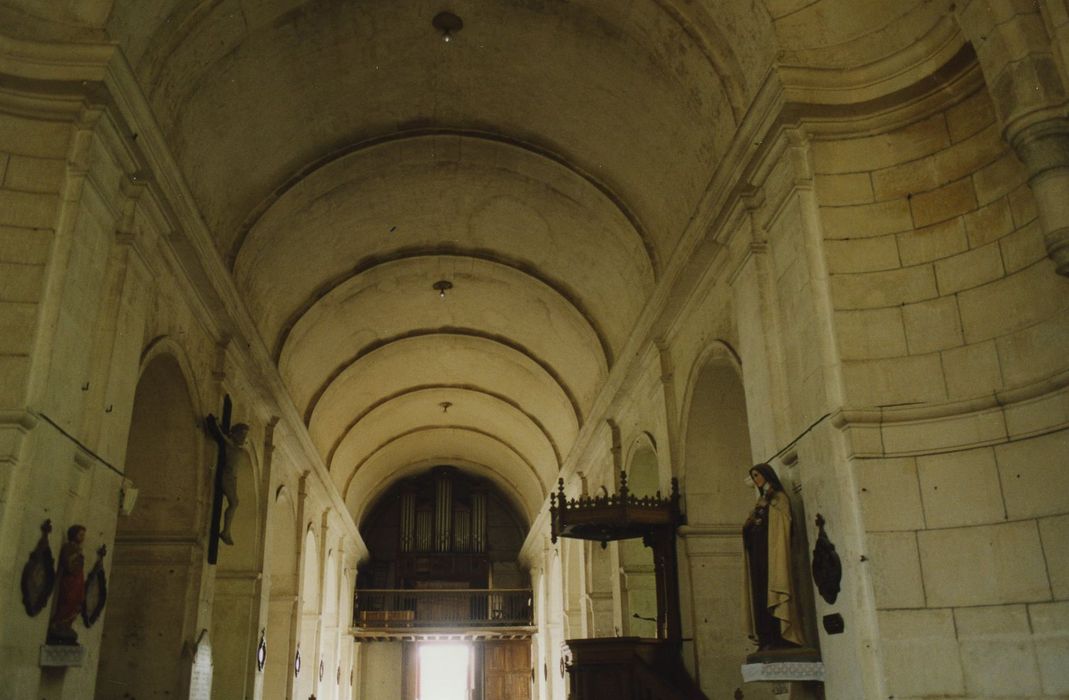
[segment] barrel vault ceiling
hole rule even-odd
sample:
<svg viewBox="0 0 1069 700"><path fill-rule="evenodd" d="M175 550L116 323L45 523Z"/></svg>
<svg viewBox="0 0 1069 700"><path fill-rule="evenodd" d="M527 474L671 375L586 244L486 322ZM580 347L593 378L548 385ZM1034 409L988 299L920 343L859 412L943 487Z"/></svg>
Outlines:
<svg viewBox="0 0 1069 700"><path fill-rule="evenodd" d="M458 0L232 0L115 1L95 4L102 25L133 67L186 180L311 436L356 520L394 479L432 464L449 463L493 479L530 519L543 502L696 209L753 96L777 58L822 67L877 61L909 44L940 20L933 3L854 0ZM442 9L460 15L465 26L447 43L431 22ZM448 281L444 299L433 285Z"/></svg>

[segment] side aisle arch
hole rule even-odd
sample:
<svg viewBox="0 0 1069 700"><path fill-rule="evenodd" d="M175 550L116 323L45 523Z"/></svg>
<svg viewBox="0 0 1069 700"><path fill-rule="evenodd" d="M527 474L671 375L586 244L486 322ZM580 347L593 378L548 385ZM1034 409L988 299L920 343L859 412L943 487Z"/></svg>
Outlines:
<svg viewBox="0 0 1069 700"><path fill-rule="evenodd" d="M689 596L682 602L685 614L689 607L691 620L684 625L692 630L702 690L710 697L730 697L741 681L739 668L752 648L746 636L742 611L743 567L741 528L753 502L753 489L745 482L753 459L741 362L729 344L716 340L697 358L690 374L685 397L681 430L682 458L680 476L688 523L682 532L681 575L690 582Z"/></svg>
<svg viewBox="0 0 1069 700"><path fill-rule="evenodd" d="M652 551L644 545L641 539L631 539L618 542L621 576L621 598L624 635L651 638L657 638L656 616L657 612L656 581ZM651 436L643 431L631 444L627 460L628 487L633 494L640 496L653 495L660 490L660 467L655 444Z"/></svg>
<svg viewBox="0 0 1069 700"><path fill-rule="evenodd" d="M283 485L277 488L270 510L268 539L271 544L268 557L270 587L266 630L267 658L264 670L264 700L286 700L289 696L290 684L294 678L293 665L296 648L296 626L298 583L298 537L297 510L287 486Z"/></svg>
<svg viewBox="0 0 1069 700"><path fill-rule="evenodd" d="M184 643L196 637L197 602L206 560L201 541L211 474L207 466L207 442L198 427L198 407L189 379L188 366L175 342L160 339L148 347L135 394L124 468L124 475L139 492L131 514L120 516L117 526L108 604L105 613L95 697L103 699L164 695L189 685L189 662L182 652Z"/></svg>
<svg viewBox="0 0 1069 700"><path fill-rule="evenodd" d="M310 523L305 527L301 555L301 584L300 588L298 642L302 657L302 669L294 684L294 697L300 698L309 697L315 693L319 662L319 644L321 601L320 544L319 534L314 524Z"/></svg>

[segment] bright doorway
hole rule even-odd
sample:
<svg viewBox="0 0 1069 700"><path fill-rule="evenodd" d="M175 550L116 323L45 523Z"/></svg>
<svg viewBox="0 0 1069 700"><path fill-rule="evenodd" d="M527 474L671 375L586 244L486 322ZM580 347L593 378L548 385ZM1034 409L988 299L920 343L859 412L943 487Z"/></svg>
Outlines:
<svg viewBox="0 0 1069 700"><path fill-rule="evenodd" d="M426 643L419 646L419 691L418 700L469 700L470 692L471 645L463 643Z"/></svg>

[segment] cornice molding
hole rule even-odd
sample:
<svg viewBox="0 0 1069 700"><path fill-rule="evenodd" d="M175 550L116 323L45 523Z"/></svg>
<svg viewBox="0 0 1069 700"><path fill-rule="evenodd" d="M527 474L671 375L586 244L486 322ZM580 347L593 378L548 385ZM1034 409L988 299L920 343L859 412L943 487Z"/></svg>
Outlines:
<svg viewBox="0 0 1069 700"><path fill-rule="evenodd" d="M846 435L850 455L854 458L904 457L952 452L1032 438L1069 429L1069 370L1044 380L966 400L927 405L863 408L842 408L831 415L831 425Z"/></svg>
<svg viewBox="0 0 1069 700"><path fill-rule="evenodd" d="M104 80L112 62L119 51L117 44L108 42L93 43L55 42L34 41L13 37L0 33L0 75L20 78L29 81L43 81L55 84L57 88L71 88Z"/></svg>
<svg viewBox="0 0 1069 700"><path fill-rule="evenodd" d="M1069 369L1046 379L1026 385L996 391L979 397L943 403L912 406L897 406L866 408L843 408L832 417L833 424L897 423L958 417L987 410L1004 408L1059 392L1069 387Z"/></svg>

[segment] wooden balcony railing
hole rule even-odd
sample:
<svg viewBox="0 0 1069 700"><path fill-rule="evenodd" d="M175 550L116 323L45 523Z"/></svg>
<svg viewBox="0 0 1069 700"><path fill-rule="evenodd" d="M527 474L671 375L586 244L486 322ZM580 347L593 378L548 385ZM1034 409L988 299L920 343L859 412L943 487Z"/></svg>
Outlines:
<svg viewBox="0 0 1069 700"><path fill-rule="evenodd" d="M532 590L525 589L357 589L354 609L354 627L369 629L442 628L474 628L530 626L532 622Z"/></svg>

